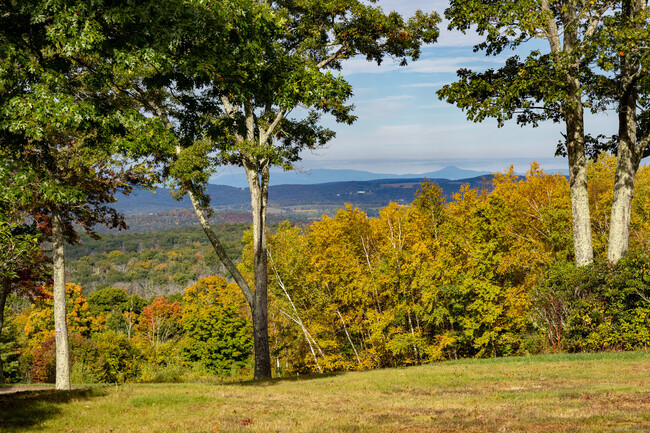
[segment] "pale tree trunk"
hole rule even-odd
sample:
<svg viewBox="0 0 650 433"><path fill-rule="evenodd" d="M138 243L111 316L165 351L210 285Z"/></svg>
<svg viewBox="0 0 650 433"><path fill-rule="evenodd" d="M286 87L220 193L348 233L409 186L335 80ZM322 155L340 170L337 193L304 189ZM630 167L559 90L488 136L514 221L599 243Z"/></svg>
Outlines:
<svg viewBox="0 0 650 433"><path fill-rule="evenodd" d="M634 184L637 171L647 145L647 136L637 142L637 115L639 60L638 49L626 53L621 59L619 108L618 107L619 125L618 134L619 138L615 179L613 195L608 244L608 259L610 263L617 263L627 252L629 245L629 235ZM645 0L635 0L624 5L623 13L630 18L636 17L645 7Z"/></svg>
<svg viewBox="0 0 650 433"><path fill-rule="evenodd" d="M316 341L308 331L286 287L281 278L273 260L272 254L268 250L268 256L271 261L271 265L273 269L275 276L277 282L291 306L293 311L293 316L280 308L281 313L300 327L307 342L314 361L320 373L324 372L323 371L318 360L314 347L315 345L322 357L324 355Z"/></svg>
<svg viewBox="0 0 650 433"><path fill-rule="evenodd" d="M68 390L71 388L70 383L70 360L66 314L66 288L65 281L64 240L63 224L59 210L55 208L52 211L52 233L53 255L53 292L54 314L55 337L56 349L56 379L55 388L58 390Z"/></svg>
<svg viewBox="0 0 650 433"><path fill-rule="evenodd" d="M572 208L573 231L575 260L577 266L584 266L593 262L593 250L586 168L583 103L581 97L581 84L579 78L579 58L572 63L566 64L566 54L570 57L579 44L578 31L579 20L575 8L570 5L560 11L560 19L564 25L563 33L560 35L549 0L541 0L541 9L550 13L545 31L552 55L559 68L564 69L565 82L568 90L568 97L562 107L566 125L566 138L569 163L569 171L570 195ZM599 20L591 22L584 36L586 40L591 37Z"/></svg>
<svg viewBox="0 0 650 433"><path fill-rule="evenodd" d="M567 148L570 172L569 174L570 194L572 209L572 216L575 260L577 266L584 266L593 262L593 247L591 233L591 226L588 191L587 186L587 174L584 144L584 128L582 108L574 110L572 107L567 109Z"/></svg>
<svg viewBox="0 0 650 433"><path fill-rule="evenodd" d="M8 290L1 286L0 291L0 337L2 336L2 332L4 324L4 312L7 294ZM5 381L4 371L3 370L2 353L0 353L0 384L3 384Z"/></svg>
<svg viewBox="0 0 650 433"><path fill-rule="evenodd" d="M356 358L359 365L361 365L361 363L359 355L357 350L352 340L343 317L338 308L336 308L336 311L342 324L347 338L352 348Z"/></svg>

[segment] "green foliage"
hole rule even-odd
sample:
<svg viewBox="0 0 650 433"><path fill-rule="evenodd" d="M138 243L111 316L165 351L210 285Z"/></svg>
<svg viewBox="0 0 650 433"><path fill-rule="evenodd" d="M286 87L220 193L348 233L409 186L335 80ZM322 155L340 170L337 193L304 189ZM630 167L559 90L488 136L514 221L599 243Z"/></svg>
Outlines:
<svg viewBox="0 0 650 433"><path fill-rule="evenodd" d="M0 355L2 358L2 367L5 380L10 383L20 382L23 378L20 360L21 350L19 339L19 331L13 320L6 320L3 324L2 334L0 338ZM4 316L11 318L13 313L8 308Z"/></svg>
<svg viewBox="0 0 650 433"><path fill-rule="evenodd" d="M245 304L238 287L229 284L221 277L209 277L200 280L196 285L187 288L184 298L184 308L182 325L186 334L182 344L184 357L191 362L200 362L210 371L217 373L224 373L246 366L250 358L253 345L251 324L242 314Z"/></svg>
<svg viewBox="0 0 650 433"><path fill-rule="evenodd" d="M93 335L92 341L96 347L96 358L92 365L92 372L99 382L108 383L122 383L126 381L133 380L138 377L141 366L141 354L131 342L124 334L111 331L107 331Z"/></svg>
<svg viewBox="0 0 650 433"><path fill-rule="evenodd" d="M558 264L551 267L547 275L535 291L535 299L537 324L546 334L556 350L580 351L627 350L648 346L650 341L650 260L647 255L631 253L615 265L599 262L585 268L576 268L570 264Z"/></svg>
<svg viewBox="0 0 650 433"><path fill-rule="evenodd" d="M93 292L88 296L87 300L91 313L95 315L102 313L110 313L116 311L123 311L123 305L127 303L129 297L124 289L114 288L105 288L107 289L98 290Z"/></svg>

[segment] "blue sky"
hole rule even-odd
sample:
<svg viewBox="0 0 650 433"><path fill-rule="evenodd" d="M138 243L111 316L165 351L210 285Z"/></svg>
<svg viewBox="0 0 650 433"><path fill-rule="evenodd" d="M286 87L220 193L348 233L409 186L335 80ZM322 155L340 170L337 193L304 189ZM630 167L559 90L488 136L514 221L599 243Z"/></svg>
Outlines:
<svg viewBox="0 0 650 433"><path fill-rule="evenodd" d="M480 39L474 33L466 35L448 31L444 22L438 43L424 48L421 59L401 68L389 58L379 67L360 58L349 60L344 66L343 75L353 85L355 110L358 120L351 126L338 124L325 118L323 123L337 132L337 137L325 148L314 153L304 152L301 166L306 169L320 168L353 169L399 174L432 171L451 165L469 169L503 171L512 163L519 172L525 172L531 161L535 160L548 169L567 168L566 160L553 157L563 126L549 123L536 128L518 126L514 122L498 129L495 121L489 118L481 124L468 122L461 110L438 99L435 93L442 85L455 81L457 68L466 67L477 70L499 67L507 56L487 57L482 53L473 53L472 46ZM418 8L427 11L436 10L442 15L448 4L446 0L423 1L419 0L381 0L377 3L386 11L394 10L408 17ZM616 128L616 115L612 113L587 120L587 130L598 133L610 133Z"/></svg>

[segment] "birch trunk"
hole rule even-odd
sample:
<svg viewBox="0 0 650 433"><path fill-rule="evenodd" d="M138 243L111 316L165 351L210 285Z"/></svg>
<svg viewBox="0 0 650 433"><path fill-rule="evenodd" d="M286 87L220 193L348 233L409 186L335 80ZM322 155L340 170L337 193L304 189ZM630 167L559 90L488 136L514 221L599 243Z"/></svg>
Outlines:
<svg viewBox="0 0 650 433"><path fill-rule="evenodd" d="M353 342L349 333L345 322L342 315L337 307L336 311L340 319L344 329L347 338L354 352L356 358L359 365L361 365L361 363L359 355Z"/></svg>
<svg viewBox="0 0 650 433"><path fill-rule="evenodd" d="M64 240L63 225L59 209L55 208L52 211L52 232L53 254L53 292L54 314L55 337L56 349L56 377L55 388L58 390L67 390L71 389L70 382L70 360L67 325L66 310L66 290L65 279Z"/></svg>

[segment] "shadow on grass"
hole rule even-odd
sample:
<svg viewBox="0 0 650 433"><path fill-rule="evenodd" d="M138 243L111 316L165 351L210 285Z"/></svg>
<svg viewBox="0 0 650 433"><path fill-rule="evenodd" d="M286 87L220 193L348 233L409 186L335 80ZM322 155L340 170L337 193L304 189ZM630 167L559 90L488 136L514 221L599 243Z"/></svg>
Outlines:
<svg viewBox="0 0 650 433"><path fill-rule="evenodd" d="M33 431L33 427L60 414L61 410L60 406L73 401L84 400L105 395L106 391L101 388L89 388L67 391L57 391L53 389L28 391L23 391L12 393L0 394L0 432Z"/></svg>
<svg viewBox="0 0 650 433"><path fill-rule="evenodd" d="M251 380L243 381L238 383L239 385L248 386L259 386L261 387L270 386L281 383L288 382L309 381L314 380L325 379L343 375L348 373L344 371L342 372L315 373L293 376L289 376L270 379L256 380Z"/></svg>

